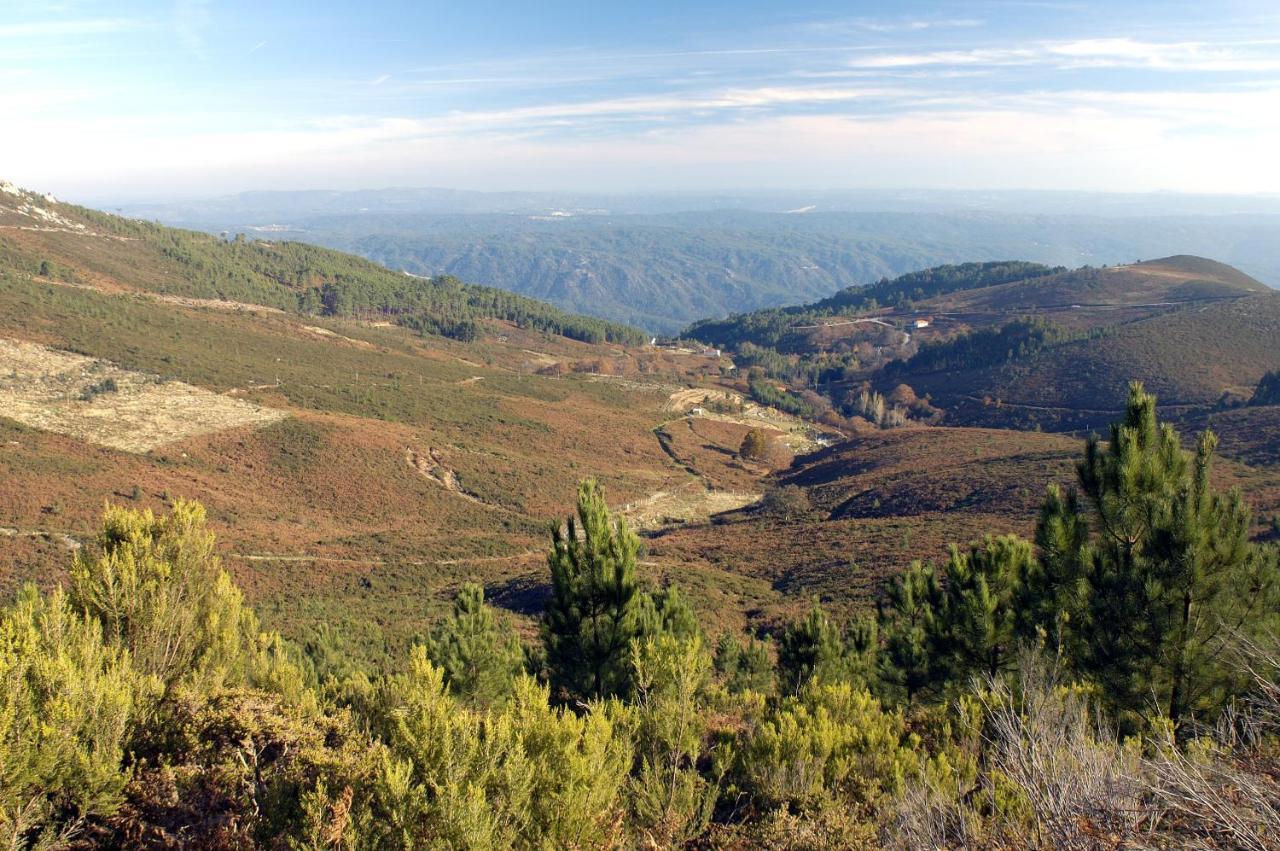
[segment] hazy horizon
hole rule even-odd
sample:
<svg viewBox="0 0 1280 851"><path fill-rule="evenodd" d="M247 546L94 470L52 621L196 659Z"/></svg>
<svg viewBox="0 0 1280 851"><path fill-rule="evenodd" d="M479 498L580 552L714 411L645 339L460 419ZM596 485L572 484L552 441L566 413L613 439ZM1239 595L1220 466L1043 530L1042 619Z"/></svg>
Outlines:
<svg viewBox="0 0 1280 851"><path fill-rule="evenodd" d="M283 3L264 8L246 0L14 0L0 28L0 109L8 131L0 140L4 179L76 200L175 200L266 189L455 186L477 191L722 192L751 187L970 190L1065 190L1239 194L1280 192L1274 156L1280 134L1280 8L1263 0L1205 3L1128 0L805 3L659 2L640 8L568 3L375 4Z"/></svg>

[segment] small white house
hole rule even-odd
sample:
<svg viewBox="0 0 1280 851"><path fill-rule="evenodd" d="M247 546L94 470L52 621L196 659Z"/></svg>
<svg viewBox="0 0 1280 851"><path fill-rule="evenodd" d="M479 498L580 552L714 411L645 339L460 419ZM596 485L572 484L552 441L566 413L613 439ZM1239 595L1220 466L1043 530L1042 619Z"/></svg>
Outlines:
<svg viewBox="0 0 1280 851"><path fill-rule="evenodd" d="M930 324L930 319L919 318L914 320L914 328L918 329L927 328Z"/></svg>

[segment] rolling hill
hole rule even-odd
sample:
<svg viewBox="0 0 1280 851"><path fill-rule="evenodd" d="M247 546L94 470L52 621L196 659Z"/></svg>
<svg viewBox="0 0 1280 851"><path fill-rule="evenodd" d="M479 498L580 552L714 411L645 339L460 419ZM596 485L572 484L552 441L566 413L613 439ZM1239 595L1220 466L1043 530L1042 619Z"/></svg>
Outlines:
<svg viewBox="0 0 1280 851"><path fill-rule="evenodd" d="M1121 406L1129 380L1140 377L1167 409L1206 408L1231 399L1247 399L1263 374L1280 366L1280 296L1237 270L1202 258L1175 257L1119 268L1076 272L951 294L916 305L942 323L961 323L968 328L998 327L1014 317L1033 316L1075 333L1017 357L1004 352L997 362L935 371L913 368L909 359L904 369L890 370L894 381L903 381L951 411L953 423L1008 424L1011 417L1048 428L1100 429Z"/></svg>
<svg viewBox="0 0 1280 851"><path fill-rule="evenodd" d="M350 635L354 659L374 659L426 629L463 580L482 580L496 600L524 612L529 589L543 581L547 523L565 512L580 479L596 475L618 506L634 505L663 522L679 522L724 502L714 487L676 463L651 429L682 414L669 408L671 394L720 371L715 358L627 346L631 330L562 313L546 305L454 282L417 280L329 250L283 244L245 244L111 217L14 190L0 196L0 538L0 585L8 593L23 581L64 582L71 550L90 541L105 501L163 509L182 496L205 503L226 563L271 624L298 640L325 626ZM718 602L727 589L743 589L768 605L786 605L780 595L734 577L692 573L685 583L709 610L739 611ZM429 320L463 320L475 327L463 340L432 332ZM753 500L763 469L735 483ZM327 310L324 294L359 309Z"/></svg>
<svg viewBox="0 0 1280 851"><path fill-rule="evenodd" d="M803 610L814 593L845 612L869 607L886 577L914 559L940 557L947 544L994 531L1026 531L1044 483L1066 477L1079 441L1053 435L966 428L853 429L817 440L812 425L742 398L747 385L722 358L693 349L634 345L634 331L456 281L415 279L330 250L279 242L243 242L124 220L14 190L0 195L0 559L0 588L65 581L71 550L89 543L105 501L164 510L182 496L204 502L224 560L268 625L298 642L339 634L349 664L358 667L396 653L429 629L461 582L480 581L513 628L528 630L546 597L547 524L566 513L578 480L598 476L615 508L645 533L645 581L680 583L714 631L751 625L769 630ZM1197 308L1239 323L1265 321L1250 283L1181 260L1181 278L1243 288L1240 300L1197 303ZM1214 413L1225 424L1223 449L1269 465L1269 444L1252 439L1270 408ZM1266 519L1280 503L1273 469L1224 465L1219 474L1242 487ZM1187 384L1208 388L1266 355L1242 345L1240 358ZM765 459L745 461L737 451L752 427L768 435ZM978 276L993 291L1030 269L1002 263ZM1120 330L1141 329L1148 322L1199 321L1195 312L1161 310ZM1157 325L1144 342L1183 330ZM1032 283L1057 272L1035 266ZM961 298L954 287L937 298Z"/></svg>
<svg viewBox="0 0 1280 851"><path fill-rule="evenodd" d="M864 385L888 395L903 385L944 411L948 424L1064 430L1101 429L1122 407L1129 381L1141 378L1171 413L1247 401L1262 375L1280 366L1280 294L1230 266L1202 258L1180 255L1124 266L1067 270L1017 263L970 264L940 268L842 292L812 304L696 323L685 334L731 348L778 379L817 385L838 405Z"/></svg>

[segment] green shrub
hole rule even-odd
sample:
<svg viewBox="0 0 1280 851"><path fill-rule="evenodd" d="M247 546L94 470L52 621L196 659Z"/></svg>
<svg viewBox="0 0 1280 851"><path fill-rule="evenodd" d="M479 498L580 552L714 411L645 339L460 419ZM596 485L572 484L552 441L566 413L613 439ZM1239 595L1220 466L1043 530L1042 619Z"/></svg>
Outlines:
<svg viewBox="0 0 1280 851"><path fill-rule="evenodd" d="M60 590L46 597L27 586L12 607L0 617L0 842L11 848L50 848L64 845L83 828L87 820L111 815L118 807L129 775L122 766L135 700L141 685L126 654L104 642L99 624L74 612Z"/></svg>
<svg viewBox="0 0 1280 851"><path fill-rule="evenodd" d="M101 625L105 640L125 650L140 673L153 679L166 696L182 685L207 693L227 685L255 684L304 700L303 676L277 635L261 633L255 613L243 604L243 595L220 565L202 505L179 500L168 515L156 516L150 511L108 506L93 556L84 550L77 554L71 570L70 605Z"/></svg>
<svg viewBox="0 0 1280 851"><path fill-rule="evenodd" d="M598 704L581 717L567 710L551 708L548 691L526 676L517 681L510 706L485 713L465 708L449 695L442 670L433 665L422 647L414 649L408 673L392 680L387 696L393 701L387 738L390 751L379 772L377 818L391 847L415 848L433 844L470 848L539 847L592 847L608 843L619 819L620 791L633 757L626 724L609 704Z"/></svg>
<svg viewBox="0 0 1280 851"><path fill-rule="evenodd" d="M322 713L295 705L270 692L237 687L204 694L185 691L165 703L133 746L134 770L123 807L109 823L102 845L163 847L176 836L198 836L202 848L277 847L285 840L313 834L327 838L321 847L341 847L370 837L369 814L381 749L357 729L348 713Z"/></svg>
<svg viewBox="0 0 1280 851"><path fill-rule="evenodd" d="M637 756L636 769L630 785L630 802L636 828L662 848L693 839L702 832L710 818L719 792L718 782L708 780L697 767L704 754L709 718L705 697L712 663L699 635L682 639L667 632L632 644L632 662L634 670Z"/></svg>
<svg viewBox="0 0 1280 851"><path fill-rule="evenodd" d="M879 702L863 687L847 683L823 683L812 680L799 696L785 699L748 735L737 766L744 785L763 806L819 807L828 798L866 809L901 788L905 779L921 770L916 741L908 735L902 714L884 710Z"/></svg>

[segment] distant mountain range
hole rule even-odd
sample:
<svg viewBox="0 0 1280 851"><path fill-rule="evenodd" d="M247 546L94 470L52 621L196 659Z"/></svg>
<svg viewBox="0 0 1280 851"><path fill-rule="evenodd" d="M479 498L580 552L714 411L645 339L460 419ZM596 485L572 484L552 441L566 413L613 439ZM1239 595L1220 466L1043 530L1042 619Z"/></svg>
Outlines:
<svg viewBox="0 0 1280 851"><path fill-rule="evenodd" d="M391 267L422 275L447 274L545 300L568 310L618 320L663 333L675 332L693 320L819 299L846 287L945 263L1016 258L1067 266L1110 264L1190 252L1217 257L1274 286L1280 284L1280 199L1263 197L996 192L781 192L624 196L391 189L359 192L259 192L188 202L121 207L126 215L217 232L239 232L262 239L295 239L353 252Z"/></svg>

